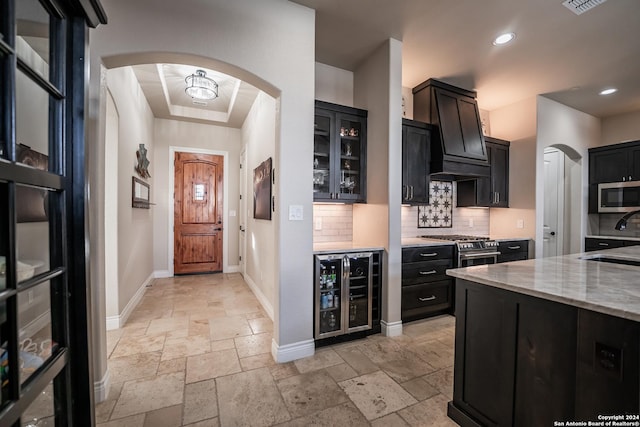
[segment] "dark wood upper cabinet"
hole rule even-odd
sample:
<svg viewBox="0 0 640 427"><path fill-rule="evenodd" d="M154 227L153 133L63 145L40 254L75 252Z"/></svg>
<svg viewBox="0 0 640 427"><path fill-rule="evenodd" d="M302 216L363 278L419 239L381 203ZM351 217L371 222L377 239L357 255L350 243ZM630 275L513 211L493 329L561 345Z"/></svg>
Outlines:
<svg viewBox="0 0 640 427"><path fill-rule="evenodd" d="M588 213L598 213L598 184L603 183L617 182L640 181L640 140L630 142L600 147L589 149L589 188Z"/></svg>
<svg viewBox="0 0 640 427"><path fill-rule="evenodd" d="M406 119L403 119L402 134L402 204L429 204L429 185L431 137L434 127L424 123Z"/></svg>
<svg viewBox="0 0 640 427"><path fill-rule="evenodd" d="M626 143L594 148L589 150L589 183L594 184L611 182L640 181L640 141Z"/></svg>
<svg viewBox="0 0 640 427"><path fill-rule="evenodd" d="M481 178L465 180L459 180L457 183L457 207L509 207L509 152L510 142L490 137L485 137L490 169L490 176L487 178Z"/></svg>
<svg viewBox="0 0 640 427"><path fill-rule="evenodd" d="M462 175L473 176L488 176L487 155L475 92L459 88L433 79L430 79L413 89L414 99L414 119L435 125L439 130L438 143L432 143L431 173L447 174L454 176Z"/></svg>
<svg viewBox="0 0 640 427"><path fill-rule="evenodd" d="M325 201L351 203L360 202L366 202L366 152L367 130L367 111L316 100L315 107L314 140L314 163L313 174L314 201Z"/></svg>

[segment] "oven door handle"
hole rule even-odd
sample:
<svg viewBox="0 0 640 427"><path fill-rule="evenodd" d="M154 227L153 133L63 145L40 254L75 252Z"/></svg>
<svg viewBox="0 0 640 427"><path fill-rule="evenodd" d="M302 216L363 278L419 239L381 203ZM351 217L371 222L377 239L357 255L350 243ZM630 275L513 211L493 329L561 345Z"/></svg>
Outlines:
<svg viewBox="0 0 640 427"><path fill-rule="evenodd" d="M501 252L496 251L494 252L487 252L468 254L460 254L460 259L465 259L480 258L492 256L496 256L501 255Z"/></svg>

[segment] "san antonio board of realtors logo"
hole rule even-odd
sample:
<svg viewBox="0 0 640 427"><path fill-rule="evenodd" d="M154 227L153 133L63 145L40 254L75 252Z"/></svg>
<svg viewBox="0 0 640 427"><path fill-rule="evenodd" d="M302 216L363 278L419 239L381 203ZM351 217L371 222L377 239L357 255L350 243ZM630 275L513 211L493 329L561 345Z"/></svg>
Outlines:
<svg viewBox="0 0 640 427"><path fill-rule="evenodd" d="M449 181L434 181L430 181L429 205L418 206L418 228L452 228L453 183Z"/></svg>

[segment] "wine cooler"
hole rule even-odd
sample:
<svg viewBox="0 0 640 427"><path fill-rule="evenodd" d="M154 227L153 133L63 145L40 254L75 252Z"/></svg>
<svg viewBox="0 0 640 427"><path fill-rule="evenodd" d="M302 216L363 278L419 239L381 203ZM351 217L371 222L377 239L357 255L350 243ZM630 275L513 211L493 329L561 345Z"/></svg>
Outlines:
<svg viewBox="0 0 640 427"><path fill-rule="evenodd" d="M359 331L371 329L372 325L372 285L373 253L356 253L315 256L315 290L314 294L315 302L315 338L319 339Z"/></svg>

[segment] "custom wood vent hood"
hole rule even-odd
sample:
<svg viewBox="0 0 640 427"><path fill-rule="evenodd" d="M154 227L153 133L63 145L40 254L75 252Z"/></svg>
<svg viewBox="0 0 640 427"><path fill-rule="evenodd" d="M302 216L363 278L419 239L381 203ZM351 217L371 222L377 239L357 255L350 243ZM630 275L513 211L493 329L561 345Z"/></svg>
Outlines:
<svg viewBox="0 0 640 427"><path fill-rule="evenodd" d="M431 145L431 176L442 177L453 179L466 179L476 177L488 177L490 173L486 147L483 135L475 91L465 90L434 79L430 79L413 88L414 102L414 119L436 125L440 131L435 133L439 138L434 138Z"/></svg>

